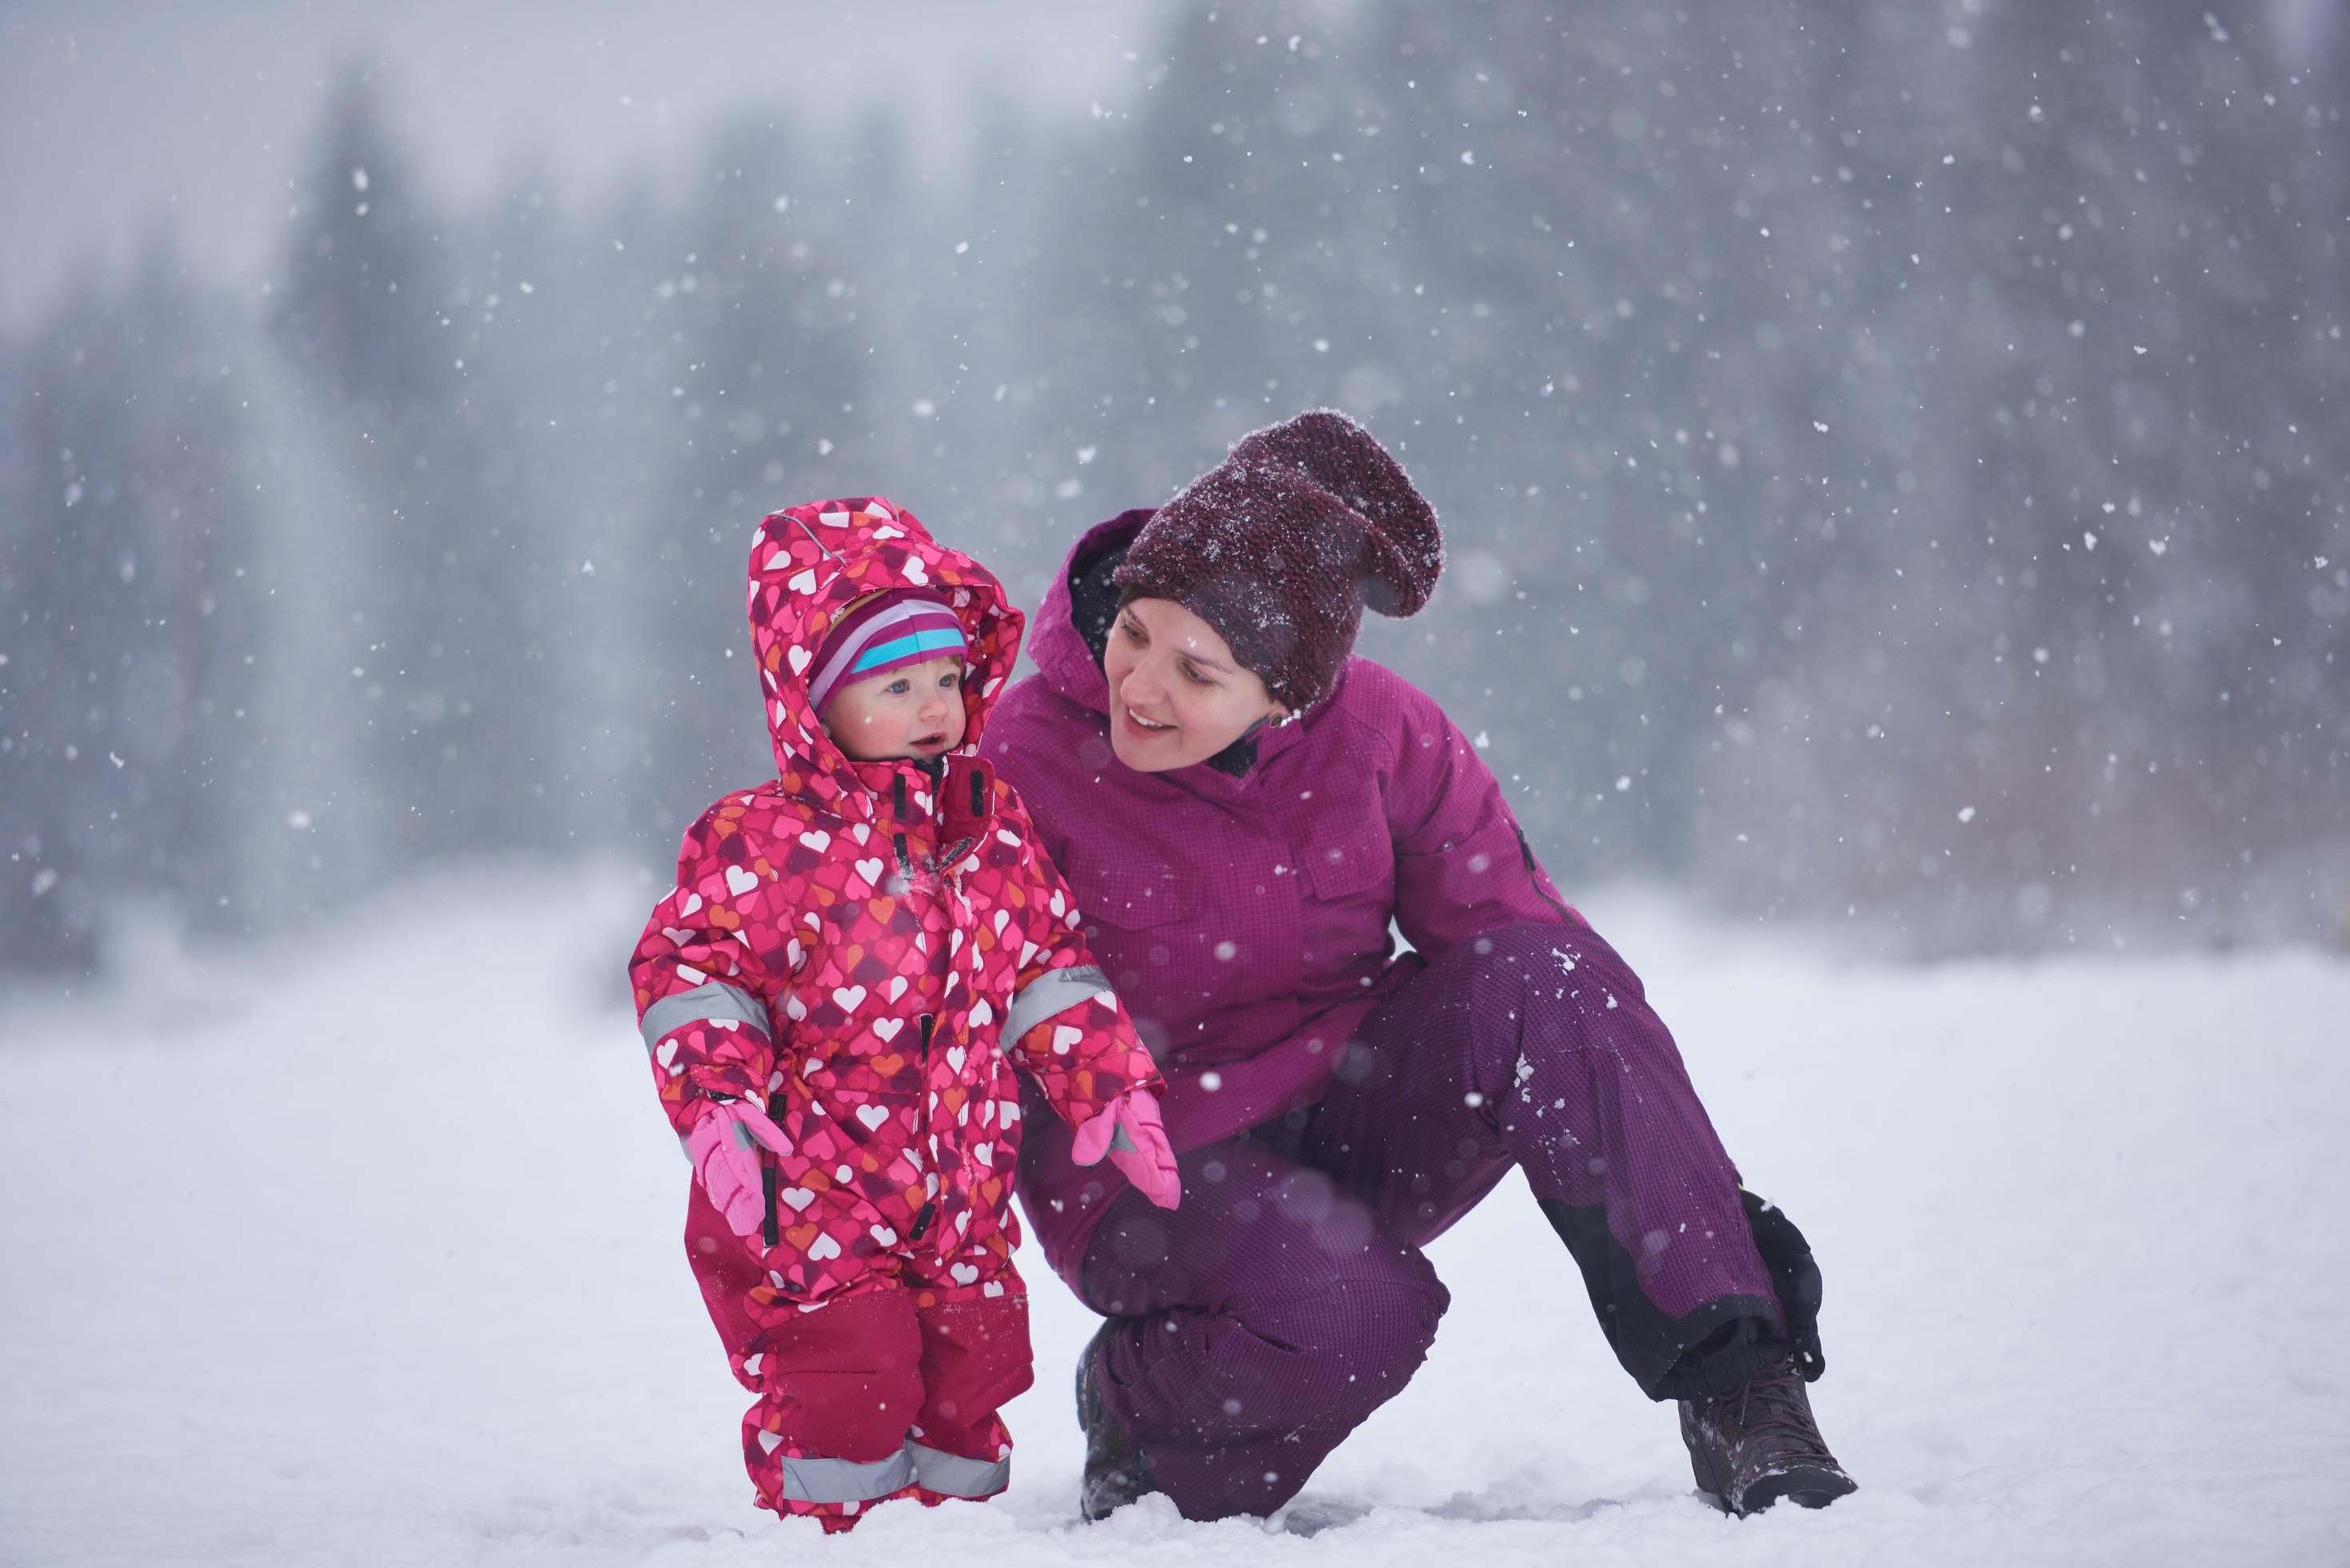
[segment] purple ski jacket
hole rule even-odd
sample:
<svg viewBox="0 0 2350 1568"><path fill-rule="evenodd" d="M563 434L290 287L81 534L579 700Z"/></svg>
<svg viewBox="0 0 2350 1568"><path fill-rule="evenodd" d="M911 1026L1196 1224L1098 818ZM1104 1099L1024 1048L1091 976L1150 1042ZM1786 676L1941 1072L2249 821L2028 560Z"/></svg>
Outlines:
<svg viewBox="0 0 2350 1568"><path fill-rule="evenodd" d="M1332 694L1296 722L1259 732L1256 763L1240 778L1205 763L1153 774L1126 768L1110 748L1106 675L1073 619L1072 578L1102 553L1129 542L1152 513L1138 509L1092 528L1078 543L1038 612L1031 650L1039 670L1001 697L980 751L1026 800L1040 839L1074 888L1088 941L1167 1078L1163 1119L1179 1151L1220 1140L1317 1100L1328 1089L1351 1037L1373 1008L1451 946L1511 922L1580 923L1533 856L1492 775L1434 701L1378 663L1353 657ZM1125 1182L1108 1165L1076 1167L1066 1127L1044 1116L1031 1119L1020 1172L1023 1205L1051 1267L1074 1284L1095 1225ZM1393 951L1390 919L1416 952Z"/></svg>

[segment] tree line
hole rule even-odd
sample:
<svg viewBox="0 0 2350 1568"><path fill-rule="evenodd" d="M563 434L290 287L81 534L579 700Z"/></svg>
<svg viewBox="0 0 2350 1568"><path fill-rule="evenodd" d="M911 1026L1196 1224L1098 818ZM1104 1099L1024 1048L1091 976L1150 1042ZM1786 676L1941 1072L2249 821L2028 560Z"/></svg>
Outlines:
<svg viewBox="0 0 2350 1568"><path fill-rule="evenodd" d="M143 900L203 930L279 930L432 859L494 853L624 857L660 868L689 814L767 769L742 621L743 550L764 511L821 495L884 493L994 566L1032 608L1077 530L1170 493L1247 429L1314 405L1347 408L1398 450L1447 524L1449 579L1421 618L1368 629L1364 646L1439 695L1484 752L1562 883L1656 873L1750 913L1867 919L1912 951L2023 948L2166 929L2199 940L2258 940L2324 932L2350 897L2350 257L2349 38L2334 12L2188 4L1867 8L1825 4L1314 5L1224 0L1180 7L1122 99L1064 119L977 88L952 147L917 146L888 105L754 104L720 116L692 159L580 190L525 169L489 203L442 207L402 145L398 84L348 72L314 128L276 264L257 291L198 275L161 232L126 275L91 275L0 349L0 831L9 856L0 949L17 969L89 963L115 911Z"/></svg>

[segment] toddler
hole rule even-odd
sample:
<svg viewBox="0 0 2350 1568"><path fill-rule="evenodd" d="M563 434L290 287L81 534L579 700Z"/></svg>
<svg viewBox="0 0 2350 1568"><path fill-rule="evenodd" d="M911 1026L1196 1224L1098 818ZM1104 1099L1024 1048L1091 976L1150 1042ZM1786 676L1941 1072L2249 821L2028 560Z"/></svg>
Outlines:
<svg viewBox="0 0 2350 1568"><path fill-rule="evenodd" d="M841 1531L886 1499L987 1498L1006 1486L1011 1443L998 1409L1032 1383L1024 1289L1011 1262L1019 1231L1010 1205L1023 1103L1013 1066L1025 1066L1090 1163L1107 1156L1158 1204L1176 1206L1175 1165L1156 1110L1157 1071L1078 931L1078 910L1012 789L972 752L1016 656L1023 620L990 574L879 497L797 506L765 518L753 542L749 612L777 777L717 802L685 835L675 887L654 909L629 968L662 1104L694 1167L685 1230L688 1256L736 1376L756 1397L743 1423L743 1454L760 1505Z"/></svg>

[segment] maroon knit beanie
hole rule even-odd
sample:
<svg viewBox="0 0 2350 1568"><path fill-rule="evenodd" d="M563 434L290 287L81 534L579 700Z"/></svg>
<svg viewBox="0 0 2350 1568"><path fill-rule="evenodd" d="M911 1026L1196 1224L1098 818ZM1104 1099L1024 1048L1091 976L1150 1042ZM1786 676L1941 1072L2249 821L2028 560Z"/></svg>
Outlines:
<svg viewBox="0 0 2350 1568"><path fill-rule="evenodd" d="M1399 463L1359 425L1336 410L1322 410L1250 433L1234 445L1224 462L1184 488L1139 531L1114 579L1128 597L1164 597L1180 603L1209 623L1280 702L1301 713L1328 695L1352 649L1365 603L1386 615L1408 618L1425 605L1442 568L1442 542L1436 516Z"/></svg>

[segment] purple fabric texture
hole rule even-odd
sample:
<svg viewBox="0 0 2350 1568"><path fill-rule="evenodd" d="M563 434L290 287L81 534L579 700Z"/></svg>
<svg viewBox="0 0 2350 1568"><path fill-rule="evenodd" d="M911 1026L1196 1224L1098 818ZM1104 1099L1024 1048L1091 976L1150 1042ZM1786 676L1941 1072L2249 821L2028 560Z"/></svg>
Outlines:
<svg viewBox="0 0 2350 1568"><path fill-rule="evenodd" d="M1048 591L1029 647L1039 670L1001 698L980 750L1025 798L1042 841L1076 891L1089 943L1170 1082L1160 1107L1178 1151L1219 1140L1319 1098L1335 1078L1341 1054L1372 1009L1451 947L1514 920L1580 927L1528 852L1495 780L1433 701L1380 665L1352 658L1330 697L1296 722L1259 734L1255 764L1238 779L1204 763L1151 775L1118 764L1108 742L1107 679L1075 625L1066 570ZM1022 1163L1023 1202L1048 1262L1071 1283L1102 1206L1125 1187L1116 1174L1071 1163L1069 1133L1051 1116L1032 1120ZM1151 514L1135 510L1094 529L1075 548L1073 562L1132 539ZM1389 959L1391 916L1418 953Z"/></svg>
<svg viewBox="0 0 2350 1568"><path fill-rule="evenodd" d="M1111 1200L1078 1274L1078 1293L1095 1310L1121 1320L1097 1368L1107 1409L1150 1459L1156 1482L1189 1518L1265 1513L1288 1500L1345 1435L1406 1384L1422 1359L1449 1299L1420 1249L1481 1200L1514 1164L1541 1199L1598 1209L1632 1276L1614 1287L1633 1313L1645 1302L1685 1330L1641 1366L1617 1346L1644 1386L1669 1358L1730 1318L1779 1313L1736 1192L1736 1174L1691 1090L1675 1045L1621 959L1589 929L1515 923L1455 947L1374 1010L1322 1100L1248 1135L1181 1155L1182 1206L1158 1211L1129 1191ZM1574 1320L1574 1262L1560 1251L1559 1317Z"/></svg>
<svg viewBox="0 0 2350 1568"><path fill-rule="evenodd" d="M1115 1172L1072 1163L1070 1133L1037 1107L1022 1153L1021 1200L1049 1263L1091 1307L1116 1320L1097 1369L1107 1410L1150 1458L1157 1484L1191 1517L1265 1512L1294 1494L1333 1446L1411 1376L1448 1300L1420 1251L1519 1165L1560 1241L1561 1292L1546 1305L1573 1321L1576 1272L1608 1342L1644 1391L1669 1398L1691 1377L1734 1380L1786 1354L1785 1324L1724 1152L1638 978L1560 897L1530 852L1491 773L1434 701L1378 664L1352 658L1329 697L1295 723L1261 733L1253 763L1236 775L1209 764L1147 775L1117 763L1107 737L1107 680L1073 618L1073 576L1093 585L1107 551L1131 540L1151 514L1131 511L1083 538L1035 620L1037 674L1003 696L981 749L1025 797L1044 843L1076 890L1088 941L1170 1082L1161 1106L1184 1187L1178 1210L1154 1210ZM1414 950L1391 953L1390 919Z"/></svg>

